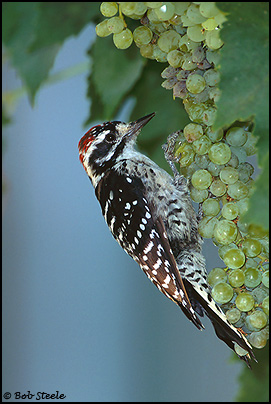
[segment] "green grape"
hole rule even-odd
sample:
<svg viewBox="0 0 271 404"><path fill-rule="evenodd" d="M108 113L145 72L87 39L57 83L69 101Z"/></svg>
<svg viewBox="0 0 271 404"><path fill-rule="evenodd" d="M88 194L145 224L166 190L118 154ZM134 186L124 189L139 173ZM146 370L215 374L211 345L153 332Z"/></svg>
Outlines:
<svg viewBox="0 0 271 404"><path fill-rule="evenodd" d="M145 2L146 6L150 8L158 8L162 6L163 4L163 2Z"/></svg>
<svg viewBox="0 0 271 404"><path fill-rule="evenodd" d="M256 154L257 150L256 146L257 140L258 139L254 136L253 136L251 132L247 133L247 140L245 144L244 143L243 148L247 156L252 156L250 155Z"/></svg>
<svg viewBox="0 0 271 404"><path fill-rule="evenodd" d="M252 346L259 349L264 347L266 345L267 341L267 336L263 329L260 331L255 331L251 333L248 337L248 340Z"/></svg>
<svg viewBox="0 0 271 404"><path fill-rule="evenodd" d="M232 249L238 249L237 245L233 243L229 243L231 244L225 245L220 246L218 252L219 256L223 261L225 253L229 250Z"/></svg>
<svg viewBox="0 0 271 404"><path fill-rule="evenodd" d="M267 270L263 273L262 278L262 282L265 287L269 288L269 270Z"/></svg>
<svg viewBox="0 0 271 404"><path fill-rule="evenodd" d="M226 313L225 313L228 320L231 324L233 324L240 320L241 316L241 312L236 308L232 308L228 310L227 309Z"/></svg>
<svg viewBox="0 0 271 404"><path fill-rule="evenodd" d="M114 16L117 12L118 11L118 7L117 3L113 2L102 2L100 6L100 11L102 15L106 17L110 17Z"/></svg>
<svg viewBox="0 0 271 404"><path fill-rule="evenodd" d="M211 238L213 237L214 229L215 225L217 224L218 220L216 217L210 216L204 216L199 223L198 227L198 231L201 236L205 238Z"/></svg>
<svg viewBox="0 0 271 404"><path fill-rule="evenodd" d="M238 200L239 200L246 197L248 194L248 189L246 185L240 181L238 180L233 184L229 184L228 189L228 195L232 198Z"/></svg>
<svg viewBox="0 0 271 404"><path fill-rule="evenodd" d="M202 202L206 199L208 198L208 190L206 189L201 190L197 189L192 186L191 185L190 192L190 196L193 201L197 203L201 203Z"/></svg>
<svg viewBox="0 0 271 404"><path fill-rule="evenodd" d="M167 53L162 51L159 47L158 45L154 45L153 50L153 56L156 60L156 61L164 63L165 62L167 62Z"/></svg>
<svg viewBox="0 0 271 404"><path fill-rule="evenodd" d="M182 16L187 9L190 4L190 2L176 2L174 3L175 7L175 13L180 16Z"/></svg>
<svg viewBox="0 0 271 404"><path fill-rule="evenodd" d="M250 238L248 238L242 241L242 249L246 256L249 257L253 257L251 258L258 256L261 252L261 248L262 250L261 244L258 240Z"/></svg>
<svg viewBox="0 0 271 404"><path fill-rule="evenodd" d="M202 170L197 170L192 176L191 181L193 186L197 189L207 189L210 185L212 181L212 177L210 173L206 170L204 170L200 169Z"/></svg>
<svg viewBox="0 0 271 404"><path fill-rule="evenodd" d="M124 21L122 18L118 17L113 17L109 19L108 18L107 24L108 28L113 34L122 32L125 26Z"/></svg>
<svg viewBox="0 0 271 404"><path fill-rule="evenodd" d="M255 310L249 317L249 322L252 327L258 329L258 330L264 328L267 324L267 317L265 313L263 311L259 310Z"/></svg>
<svg viewBox="0 0 271 404"><path fill-rule="evenodd" d="M206 33L206 37L205 42L206 40L206 45L212 50L216 50L220 48L223 44L223 42L220 38L219 33L220 29L216 30L208 31Z"/></svg>
<svg viewBox="0 0 271 404"><path fill-rule="evenodd" d="M201 2L199 8L199 10L203 17L209 18L213 17L219 13L221 13L221 11L216 7L216 3L214 2Z"/></svg>
<svg viewBox="0 0 271 404"><path fill-rule="evenodd" d="M135 42L139 47L143 45L147 45L151 40L153 35L152 31L147 27L145 26L138 26L133 32L133 37Z"/></svg>
<svg viewBox="0 0 271 404"><path fill-rule="evenodd" d="M178 148L175 154L177 158L178 157L181 155L181 156L178 161L179 161L181 167L184 167L189 165L193 162L195 154L191 145L187 143L182 143Z"/></svg>
<svg viewBox="0 0 271 404"><path fill-rule="evenodd" d="M118 49L126 49L132 44L133 40L133 35L131 31L127 28L122 31L122 32L115 34L113 34L113 41L115 45Z"/></svg>
<svg viewBox="0 0 271 404"><path fill-rule="evenodd" d="M220 165L225 164L230 160L231 156L231 151L228 145L224 143L214 143L209 150L209 157L212 162Z"/></svg>
<svg viewBox="0 0 271 404"><path fill-rule="evenodd" d="M228 220L224 219L225 220L220 220L216 225L214 229L214 236L217 242L224 245L227 244L234 242L237 236L237 226L232 222Z"/></svg>
<svg viewBox="0 0 271 404"><path fill-rule="evenodd" d="M208 126L212 126L214 124L216 116L216 113L217 111L215 107L208 107L204 112L203 116L203 120L202 120L204 124Z"/></svg>
<svg viewBox="0 0 271 404"><path fill-rule="evenodd" d="M264 229L261 225L258 225L254 223L250 224L249 223L248 229L248 233L249 233L251 237L260 238L262 238L268 235L268 231Z"/></svg>
<svg viewBox="0 0 271 404"><path fill-rule="evenodd" d="M211 185L210 188L211 193L215 196L218 197L219 197L225 194L227 189L225 184L222 181L218 180L214 180ZM208 168L209 170L209 167Z"/></svg>
<svg viewBox="0 0 271 404"><path fill-rule="evenodd" d="M219 52L208 49L206 51L206 59L209 63L214 65L215 67L219 65L221 56Z"/></svg>
<svg viewBox="0 0 271 404"><path fill-rule="evenodd" d="M262 279L262 273L256 268L249 267L244 270L245 278L245 286L250 288L254 288L258 286L261 283Z"/></svg>
<svg viewBox="0 0 271 404"><path fill-rule="evenodd" d="M131 18L143 16L147 10L147 7L144 2L120 2L119 5L122 13L130 17Z"/></svg>
<svg viewBox="0 0 271 404"><path fill-rule="evenodd" d="M203 76L205 80L207 85L212 86L214 86L218 84L220 80L220 73L213 69L210 69L206 71Z"/></svg>
<svg viewBox="0 0 271 404"><path fill-rule="evenodd" d="M226 184L234 184L238 179L238 172L235 168L227 166L221 170L219 175L222 182Z"/></svg>
<svg viewBox="0 0 271 404"><path fill-rule="evenodd" d="M203 202L202 206L202 210L205 215L208 216L216 216L220 211L220 205L218 200L210 198Z"/></svg>
<svg viewBox="0 0 271 404"><path fill-rule="evenodd" d="M220 283L216 283L213 288L211 293L213 298L217 303L222 304L228 303L232 298L233 296L233 290L231 286L227 283L223 282L218 282Z"/></svg>
<svg viewBox="0 0 271 404"><path fill-rule="evenodd" d="M96 25L96 28L95 28L97 36L101 37L105 37L110 35L112 33L109 29L107 24L108 20L105 20Z"/></svg>
<svg viewBox="0 0 271 404"><path fill-rule="evenodd" d="M199 63L203 61L205 57L205 52L202 46L201 45L199 46L193 50L192 55L192 61L196 63Z"/></svg>
<svg viewBox="0 0 271 404"><path fill-rule="evenodd" d="M216 284L220 282L227 282L227 274L225 270L221 268L216 267L211 270L207 277L208 284L212 287Z"/></svg>
<svg viewBox="0 0 271 404"><path fill-rule="evenodd" d="M264 298L262 302L262 308L265 314L269 316L269 296L268 296Z"/></svg>
<svg viewBox="0 0 271 404"><path fill-rule="evenodd" d="M183 61L181 66L184 71L190 71L194 70L197 66L198 65L194 62L192 60L190 56L191 55L184 54L183 57Z"/></svg>
<svg viewBox="0 0 271 404"><path fill-rule="evenodd" d="M158 20L162 21L166 21L172 18L175 12L175 7L173 3L167 2L165 3L163 3L163 5L159 7L154 9L154 11L157 16Z"/></svg>
<svg viewBox="0 0 271 404"><path fill-rule="evenodd" d="M167 60L170 65L175 68L180 67L183 61L183 53L180 51L175 49L175 50L170 51L167 55Z"/></svg>
<svg viewBox="0 0 271 404"><path fill-rule="evenodd" d="M187 79L186 82L186 84L187 90L193 94L197 94L203 91L205 87L205 81L203 77L197 74L190 74Z"/></svg>
<svg viewBox="0 0 271 404"><path fill-rule="evenodd" d="M226 266L232 269L235 269L240 268L244 265L245 261L245 254L239 249L229 249L225 254L223 259L225 263ZM243 280L245 280L245 276L243 276Z"/></svg>
<svg viewBox="0 0 271 404"><path fill-rule="evenodd" d="M253 296L250 293L246 292L241 292L236 298L235 302L236 306L239 310L243 312L247 312L251 310L254 306L255 301L254 300Z"/></svg>
<svg viewBox="0 0 271 404"><path fill-rule="evenodd" d="M206 18L200 13L199 6L193 3L191 3L188 8L186 14L190 21L191 21L196 24L200 24L206 20Z"/></svg>
<svg viewBox="0 0 271 404"><path fill-rule="evenodd" d="M247 134L243 127L231 127L226 133L226 139L229 144L233 146L242 146L247 140Z"/></svg>
<svg viewBox="0 0 271 404"><path fill-rule="evenodd" d="M245 276L243 271L241 270L243 269L237 268L239 269L234 269L230 271L229 270L228 276L230 285L233 287L239 287L243 285L245 280ZM238 251L237 249L236 251Z"/></svg>
<svg viewBox="0 0 271 404"><path fill-rule="evenodd" d="M210 18L208 19L202 23L202 28L203 26L204 30L210 31L215 29L217 26L218 25L214 18Z"/></svg>
<svg viewBox="0 0 271 404"><path fill-rule="evenodd" d="M250 164L247 162L243 162L245 163L241 163L238 168L239 178L239 180L245 183L249 180L250 176L252 175L254 171L254 167Z"/></svg>
<svg viewBox="0 0 271 404"><path fill-rule="evenodd" d="M188 38L197 43L203 41L205 38L205 32L202 27L201 25L195 25L193 26L189 26L187 29L187 34Z"/></svg>
<svg viewBox="0 0 271 404"><path fill-rule="evenodd" d="M234 343L234 349L238 356L244 356L248 354L249 353L245 350L235 342Z"/></svg>
<svg viewBox="0 0 271 404"><path fill-rule="evenodd" d="M209 163L209 159L207 155L196 154L195 157L195 162L198 166L199 168L203 169L207 169ZM197 149L196 149L193 147L194 143L192 146L193 148L196 152L197 154Z"/></svg>
<svg viewBox="0 0 271 404"><path fill-rule="evenodd" d="M238 216L239 212L238 207L236 203L229 202L224 205L221 211L222 216L226 219L229 220L233 220Z"/></svg>
<svg viewBox="0 0 271 404"><path fill-rule="evenodd" d="M203 130L202 126L197 124L191 123L190 123L186 125L183 130L184 136L188 142L193 142L198 139L203 135Z"/></svg>
<svg viewBox="0 0 271 404"><path fill-rule="evenodd" d="M239 164L239 160L237 156L232 152L231 157L227 164L229 166L235 168L237 168Z"/></svg>
<svg viewBox="0 0 271 404"><path fill-rule="evenodd" d="M157 42L157 43L159 47L162 51L167 53L179 47L179 41L181 37L175 30L168 30L170 31L163 32L160 36Z"/></svg>

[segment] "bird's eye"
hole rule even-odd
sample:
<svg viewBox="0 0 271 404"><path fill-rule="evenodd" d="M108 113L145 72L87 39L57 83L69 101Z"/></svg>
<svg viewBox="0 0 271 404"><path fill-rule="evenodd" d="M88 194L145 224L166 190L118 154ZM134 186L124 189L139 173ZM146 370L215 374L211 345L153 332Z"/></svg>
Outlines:
<svg viewBox="0 0 271 404"><path fill-rule="evenodd" d="M110 142L114 142L116 138L115 134L111 132L107 134L105 138L106 141L112 143Z"/></svg>

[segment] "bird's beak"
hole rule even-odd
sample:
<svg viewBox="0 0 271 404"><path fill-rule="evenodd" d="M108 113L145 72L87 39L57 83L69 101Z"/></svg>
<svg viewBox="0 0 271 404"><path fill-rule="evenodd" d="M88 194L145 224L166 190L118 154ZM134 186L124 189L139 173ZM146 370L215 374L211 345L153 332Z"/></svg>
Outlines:
<svg viewBox="0 0 271 404"><path fill-rule="evenodd" d="M127 134L129 136L137 135L143 126L144 126L155 116L155 112L152 113L141 118L137 120L130 123L130 128Z"/></svg>

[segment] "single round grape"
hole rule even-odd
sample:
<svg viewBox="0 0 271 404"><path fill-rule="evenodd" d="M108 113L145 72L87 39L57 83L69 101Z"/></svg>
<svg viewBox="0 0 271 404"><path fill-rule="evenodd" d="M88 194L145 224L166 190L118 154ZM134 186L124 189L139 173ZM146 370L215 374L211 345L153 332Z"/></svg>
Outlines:
<svg viewBox="0 0 271 404"><path fill-rule="evenodd" d="M144 2L120 2L119 5L122 13L132 18L135 16L143 16L147 10L147 7Z"/></svg>
<svg viewBox="0 0 271 404"><path fill-rule="evenodd" d="M263 273L262 278L262 282L265 287L269 288L269 270L267 270Z"/></svg>
<svg viewBox="0 0 271 404"><path fill-rule="evenodd" d="M211 193L215 196L218 197L219 197L225 194L227 189L226 186L222 181L218 180L214 180L211 185L210 188Z"/></svg>
<svg viewBox="0 0 271 404"><path fill-rule="evenodd" d="M202 125L191 123L189 123L184 127L183 132L184 136L188 142L192 142L200 138L203 134L203 130Z"/></svg>
<svg viewBox="0 0 271 404"><path fill-rule="evenodd" d="M241 357L247 355L248 353L248 352L235 342L234 343L234 349L237 355Z"/></svg>
<svg viewBox="0 0 271 404"><path fill-rule="evenodd" d="M258 286L261 283L262 279L262 273L256 268L249 267L244 270L245 278L245 286L249 287L250 288L254 288Z"/></svg>
<svg viewBox="0 0 271 404"><path fill-rule="evenodd" d="M248 257L252 257L252 258L257 256L261 253L262 247L260 241L250 238L248 238L242 241L242 249L246 256Z"/></svg>
<svg viewBox="0 0 271 404"><path fill-rule="evenodd" d="M154 59L153 55L153 51L154 45L149 43L150 44L144 45L143 44L140 48L140 54L144 57L150 59Z"/></svg>
<svg viewBox="0 0 271 404"><path fill-rule="evenodd" d="M115 34L113 34L113 41L115 45L118 49L126 49L132 44L133 40L133 35L131 31L127 28L122 31L122 32Z"/></svg>
<svg viewBox="0 0 271 404"><path fill-rule="evenodd" d="M248 340L252 346L259 349L264 347L266 345L267 341L267 336L263 329L260 331L255 331L251 333L248 337Z"/></svg>
<svg viewBox="0 0 271 404"><path fill-rule="evenodd" d="M95 28L97 36L101 37L105 37L110 35L112 33L109 29L107 23L108 20L105 20L96 25L96 28Z"/></svg>
<svg viewBox="0 0 271 404"><path fill-rule="evenodd" d="M250 155L256 154L257 150L256 146L257 140L258 139L254 136L250 133L251 132L247 133L247 140L245 144L243 146L244 151L245 151L247 156L252 156Z"/></svg>
<svg viewBox="0 0 271 404"><path fill-rule="evenodd" d="M170 65L175 68L180 67L183 61L183 53L180 51L176 49L175 49L171 51L167 54L167 60Z"/></svg>
<svg viewBox="0 0 271 404"><path fill-rule="evenodd" d="M238 179L238 172L235 168L228 166L226 166L221 170L219 174L221 181L225 183L226 184L234 184Z"/></svg>
<svg viewBox="0 0 271 404"><path fill-rule="evenodd" d="M159 7L154 9L154 11L160 21L166 21L172 18L175 12L175 8L174 4L170 2L165 2L167 3L163 3L163 5Z"/></svg>
<svg viewBox="0 0 271 404"><path fill-rule="evenodd" d="M228 320L231 324L233 324L240 320L241 316L241 312L236 308L232 308L228 310L227 309L226 313L225 313Z"/></svg>
<svg viewBox="0 0 271 404"><path fill-rule="evenodd" d="M210 198L203 202L202 206L202 210L205 215L208 216L216 216L220 211L220 205L218 200Z"/></svg>
<svg viewBox="0 0 271 404"><path fill-rule="evenodd" d="M266 315L269 316L269 296L268 296L264 298L262 302L262 308Z"/></svg>
<svg viewBox="0 0 271 404"><path fill-rule="evenodd" d="M208 170L211 174L213 177L217 177L220 173L220 172L224 167L224 165L220 165L216 164L211 161L210 162L208 166ZM226 187L225 188L226 190Z"/></svg>
<svg viewBox="0 0 271 404"><path fill-rule="evenodd" d="M197 155L201 155L201 156L207 153L211 145L211 142L209 138L205 135L204 135L199 139L194 141L192 145L194 150L197 154ZM207 155L206 157L208 158L208 162L210 162L210 161Z"/></svg>
<svg viewBox="0 0 271 404"><path fill-rule="evenodd" d="M197 203L201 203L202 202L206 199L208 198L208 190L206 189L201 190L197 189L192 186L191 185L190 192L190 196L193 201Z"/></svg>
<svg viewBox="0 0 271 404"><path fill-rule="evenodd" d="M236 203L229 202L224 205L221 211L222 216L226 219L228 220L232 220L236 218L238 216L239 212L238 207L236 204Z"/></svg>
<svg viewBox="0 0 271 404"><path fill-rule="evenodd" d="M238 249L237 245L233 243L231 243L227 245L223 245L219 247L218 252L219 256L223 261L226 252L230 250L231 249Z"/></svg>
<svg viewBox="0 0 271 404"><path fill-rule="evenodd" d="M245 254L239 249L230 249L225 253L224 258L225 265L230 268L233 269L241 268L244 265L245 261ZM245 280L245 276L243 276L243 280Z"/></svg>
<svg viewBox="0 0 271 404"><path fill-rule="evenodd" d="M186 82L186 84L187 90L193 94L197 94L203 91L205 87L206 83L205 84L205 79L201 76L197 74L190 74L187 79Z"/></svg>
<svg viewBox="0 0 271 404"><path fill-rule="evenodd" d="M180 157L178 161L179 161L181 167L184 167L189 165L193 162L195 154L191 145L187 143L182 143L175 153L176 157Z"/></svg>
<svg viewBox="0 0 271 404"><path fill-rule="evenodd" d="M200 169L202 170L197 170L192 176L191 181L193 186L198 189L207 189L210 185L212 181L212 177L210 173L206 170L204 170Z"/></svg>
<svg viewBox="0 0 271 404"><path fill-rule="evenodd" d="M108 18L107 25L109 30L114 34L114 33L118 33L122 32L125 26L124 21L122 18L118 17L113 17L109 19Z"/></svg>
<svg viewBox="0 0 271 404"><path fill-rule="evenodd" d="M214 143L209 150L209 157L212 162L220 165L225 164L230 160L231 156L231 151L228 145L224 143Z"/></svg>
<svg viewBox="0 0 271 404"><path fill-rule="evenodd" d="M237 236L238 231L237 230L237 226L231 221L224 219L225 220L220 220L216 225L214 229L214 236L217 242L224 245L227 244L234 242Z"/></svg>
<svg viewBox="0 0 271 404"><path fill-rule="evenodd" d="M170 31L166 31L161 34L157 42L157 43L159 47L162 51L167 53L179 47L179 41L181 37L175 30L168 30Z"/></svg>
<svg viewBox="0 0 271 404"><path fill-rule="evenodd" d="M217 7L215 2L201 2L199 6L199 10L203 17L209 18L213 17L219 13L220 11Z"/></svg>
<svg viewBox="0 0 271 404"><path fill-rule="evenodd" d="M234 269L230 271L229 270L228 276L230 285L233 287L239 287L243 285L245 280L245 276L243 270L239 268L240 269Z"/></svg>
<svg viewBox="0 0 271 404"><path fill-rule="evenodd" d="M214 18L210 18L208 19L202 23L202 27L206 30L209 31L214 30L217 26L218 25Z"/></svg>
<svg viewBox="0 0 271 404"><path fill-rule="evenodd" d="M221 268L215 267L217 268L213 268L209 273L207 277L208 284L212 287L216 284L220 282L227 282L227 274L225 270Z"/></svg>
<svg viewBox="0 0 271 404"><path fill-rule="evenodd" d="M118 7L117 3L113 2L102 2L100 6L100 10L101 14L105 16L106 17L110 17L114 16L117 12L118 11Z"/></svg>
<svg viewBox="0 0 271 404"><path fill-rule="evenodd" d="M201 25L196 25L192 26L189 26L187 29L187 35L192 41L196 42L200 42L204 40L205 38L205 32L202 27Z"/></svg>
<svg viewBox="0 0 271 404"><path fill-rule="evenodd" d="M236 306L239 310L243 312L247 312L251 310L254 306L255 301L254 300L253 296L249 293L247 292L243 292L237 295L235 302Z"/></svg>
<svg viewBox="0 0 271 404"><path fill-rule="evenodd" d="M138 26L133 32L133 37L136 44L136 45L140 46L148 44L151 40L153 35L152 31L147 27L145 26Z"/></svg>
<svg viewBox="0 0 271 404"><path fill-rule="evenodd" d="M254 167L250 164L247 162L243 162L245 163L241 163L238 168L239 180L245 183L249 180L250 176L252 175L254 171Z"/></svg>
<svg viewBox="0 0 271 404"><path fill-rule="evenodd" d="M231 286L227 283L223 282L219 282L214 286L211 293L213 298L217 303L222 304L228 303L232 298L233 296L233 290Z"/></svg>
<svg viewBox="0 0 271 404"><path fill-rule="evenodd" d="M220 76L219 72L213 69L210 69L206 71L203 76L205 80L207 85L212 86L214 86L218 84L220 80Z"/></svg>
<svg viewBox="0 0 271 404"><path fill-rule="evenodd" d="M223 42L220 38L220 32L219 34L220 29L216 30L208 31L206 33L206 39L205 37L206 44L211 50L215 50L220 48L223 44Z"/></svg>
<svg viewBox="0 0 271 404"><path fill-rule="evenodd" d="M247 134L243 127L231 127L226 133L226 139L229 144L233 146L242 146L247 140Z"/></svg>
<svg viewBox="0 0 271 404"><path fill-rule="evenodd" d="M253 327L257 329L261 329L265 327L267 323L267 319L268 320L266 315L263 311L259 310L255 310L249 317L249 321L252 326Z"/></svg>
<svg viewBox="0 0 271 404"><path fill-rule="evenodd" d="M146 6L150 8L158 8L162 6L163 4L163 2L145 2Z"/></svg>
<svg viewBox="0 0 271 404"><path fill-rule="evenodd" d="M205 238L211 238L213 237L214 229L215 225L217 224L218 220L216 217L210 216L204 216L199 223L198 227L198 231L201 236Z"/></svg>
<svg viewBox="0 0 271 404"><path fill-rule="evenodd" d="M245 184L238 180L234 184L230 184L228 187L228 195L232 198L238 200L245 198L248 194L248 188Z"/></svg>
<svg viewBox="0 0 271 404"><path fill-rule="evenodd" d="M196 154L195 157L195 162L199 168L203 169L207 169L209 163L209 159L207 155L206 154L204 155Z"/></svg>

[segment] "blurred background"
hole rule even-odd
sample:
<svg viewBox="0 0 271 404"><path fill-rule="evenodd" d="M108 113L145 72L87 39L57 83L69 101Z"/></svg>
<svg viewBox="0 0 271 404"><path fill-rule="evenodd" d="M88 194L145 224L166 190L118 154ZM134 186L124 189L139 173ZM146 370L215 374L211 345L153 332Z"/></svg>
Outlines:
<svg viewBox="0 0 271 404"><path fill-rule="evenodd" d="M5 188L3 206L3 393L10 392L13 403L15 391L23 394L40 392L65 394L65 401L155 401L222 402L233 401L238 391L238 375L244 364L232 360L232 354L225 344L218 340L208 319L204 320L205 331L200 332L186 319L181 310L155 288L132 259L124 253L108 231L89 180L79 162L77 144L87 128L82 125L89 113L89 101L86 97L86 72L66 80L43 88L37 96L35 107L32 109L26 96L22 97L17 105L12 123L4 129L3 171ZM67 40L57 57L53 73L87 60L86 52L95 27L88 25L78 37ZM10 65L4 65L2 78L4 90L20 87L21 83ZM205 242L204 251L208 268L222 265L212 244ZM129 120L128 107L115 119Z"/></svg>

